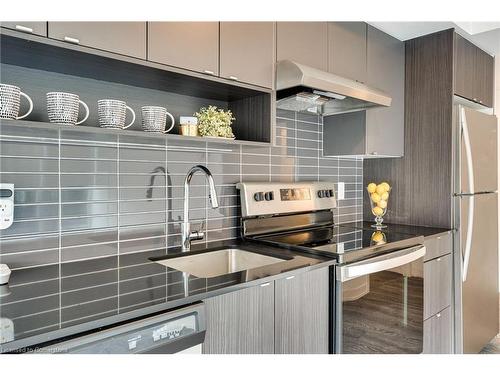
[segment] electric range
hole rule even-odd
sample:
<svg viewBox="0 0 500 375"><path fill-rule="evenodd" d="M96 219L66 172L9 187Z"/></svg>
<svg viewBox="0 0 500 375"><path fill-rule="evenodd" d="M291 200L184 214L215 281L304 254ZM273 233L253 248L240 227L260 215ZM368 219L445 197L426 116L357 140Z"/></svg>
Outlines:
<svg viewBox="0 0 500 375"><path fill-rule="evenodd" d="M334 225L334 211L337 206L334 182L308 182L280 183L258 182L238 183L237 187L240 191L242 218L242 235L245 239L304 252L335 258L338 262L330 269L330 353L398 353L402 354L421 353L423 345L423 260L426 250L421 236L383 230L362 228L347 224Z"/></svg>

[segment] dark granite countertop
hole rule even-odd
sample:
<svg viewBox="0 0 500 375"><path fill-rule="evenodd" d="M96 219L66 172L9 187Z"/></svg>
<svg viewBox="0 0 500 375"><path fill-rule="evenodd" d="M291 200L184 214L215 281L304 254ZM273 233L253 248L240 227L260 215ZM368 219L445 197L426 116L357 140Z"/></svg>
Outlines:
<svg viewBox="0 0 500 375"><path fill-rule="evenodd" d="M198 278L189 274L186 281L181 272L153 262L149 258L165 255L165 250L150 251L39 267L13 271L9 285L0 287L0 315L3 327L0 353L48 342L94 330L107 326L196 302L217 295L333 264L335 260L308 254L304 254L281 248L238 240L210 244L210 248L235 247L268 255L273 255L287 260L254 269L211 278ZM194 246L192 251L203 250L200 246ZM180 250L169 250L169 256ZM10 324L14 330L6 328Z"/></svg>
<svg viewBox="0 0 500 375"><path fill-rule="evenodd" d="M439 228L435 227L419 226L399 224L383 223L383 224L388 226L382 230L385 232L394 233L399 233L413 235L418 236L431 237L439 235L452 230L453 229ZM354 227L362 229L375 229L370 226L375 222L362 221L351 223L344 225L350 227ZM340 226L344 226L343 224Z"/></svg>

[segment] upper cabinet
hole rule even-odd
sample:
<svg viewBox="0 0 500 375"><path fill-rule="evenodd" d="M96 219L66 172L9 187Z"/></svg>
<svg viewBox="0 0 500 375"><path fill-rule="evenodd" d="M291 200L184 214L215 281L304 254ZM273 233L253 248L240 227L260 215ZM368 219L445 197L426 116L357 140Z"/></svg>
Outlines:
<svg viewBox="0 0 500 375"><path fill-rule="evenodd" d="M325 71L328 69L328 26L327 22L277 22L277 61L287 59Z"/></svg>
<svg viewBox="0 0 500 375"><path fill-rule="evenodd" d="M220 22L220 76L224 78L270 88L273 88L274 74L275 50L275 24L271 22Z"/></svg>
<svg viewBox="0 0 500 375"><path fill-rule="evenodd" d="M219 76L219 22L148 22L148 60L177 67L212 75Z"/></svg>
<svg viewBox="0 0 500 375"><path fill-rule="evenodd" d="M368 24L367 43L367 85L382 90L392 97L391 107L385 108L375 108L366 111L367 149L367 154L372 155L403 156L404 152L404 103L405 67L405 48L403 42L373 27Z"/></svg>
<svg viewBox="0 0 500 375"><path fill-rule="evenodd" d="M19 31L42 36L47 36L47 22L27 22L22 21L18 22L0 22L0 26L7 28L12 29Z"/></svg>
<svg viewBox="0 0 500 375"><path fill-rule="evenodd" d="M366 84L370 86L383 91L393 98L390 107L371 108L365 111L346 113L325 117L323 131L323 151L325 156L353 156L376 157L399 157L404 155L404 95L405 73L405 50L404 43L373 27L368 24L366 50Z"/></svg>
<svg viewBox="0 0 500 375"><path fill-rule="evenodd" d="M454 75L454 89L455 94L483 105L487 107L493 107L493 101L494 65L494 58L455 32L454 63L455 70Z"/></svg>
<svg viewBox="0 0 500 375"><path fill-rule="evenodd" d="M337 75L355 80L364 83L366 82L367 72L367 24L363 22L328 22L328 71Z"/></svg>
<svg viewBox="0 0 500 375"><path fill-rule="evenodd" d="M144 59L146 58L146 22L49 22L48 27L48 37L61 40L68 42L134 57Z"/></svg>

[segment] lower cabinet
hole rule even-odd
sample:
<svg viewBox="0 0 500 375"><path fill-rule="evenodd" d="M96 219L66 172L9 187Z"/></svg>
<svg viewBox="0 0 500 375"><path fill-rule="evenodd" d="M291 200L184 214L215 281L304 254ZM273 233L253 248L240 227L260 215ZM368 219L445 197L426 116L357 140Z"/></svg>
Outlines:
<svg viewBox="0 0 500 375"><path fill-rule="evenodd" d="M257 286L218 296L205 300L206 312L206 335L202 353L209 354L265 354L274 353L274 283L270 282Z"/></svg>
<svg viewBox="0 0 500 375"><path fill-rule="evenodd" d="M204 354L255 354L284 353L291 354L314 353L328 353L328 268L324 268L283 279L204 300L206 307L206 336L203 348Z"/></svg>
<svg viewBox="0 0 500 375"><path fill-rule="evenodd" d="M275 353L284 354L328 354L328 316L329 312L328 299L328 268L305 273L291 278L275 280Z"/></svg>
<svg viewBox="0 0 500 375"><path fill-rule="evenodd" d="M451 232L435 237L426 238L424 242L427 249L426 261L424 263L424 323L423 327L424 333L423 354L448 354L453 353L452 306L452 257L451 253L452 249L452 239Z"/></svg>
<svg viewBox="0 0 500 375"><path fill-rule="evenodd" d="M452 328L451 307L447 307L447 308L424 321L424 333L423 354L449 354L453 353L452 338Z"/></svg>

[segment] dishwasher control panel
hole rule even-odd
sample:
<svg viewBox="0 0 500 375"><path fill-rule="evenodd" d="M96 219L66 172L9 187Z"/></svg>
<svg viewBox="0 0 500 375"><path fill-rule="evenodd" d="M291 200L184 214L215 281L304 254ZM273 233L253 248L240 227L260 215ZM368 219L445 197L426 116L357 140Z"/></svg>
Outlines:
<svg viewBox="0 0 500 375"><path fill-rule="evenodd" d="M50 353L93 354L107 353L112 354L165 353L176 353L195 347L200 348L205 336L204 309L204 304L199 304L143 319L90 334L42 348L41 352Z"/></svg>

